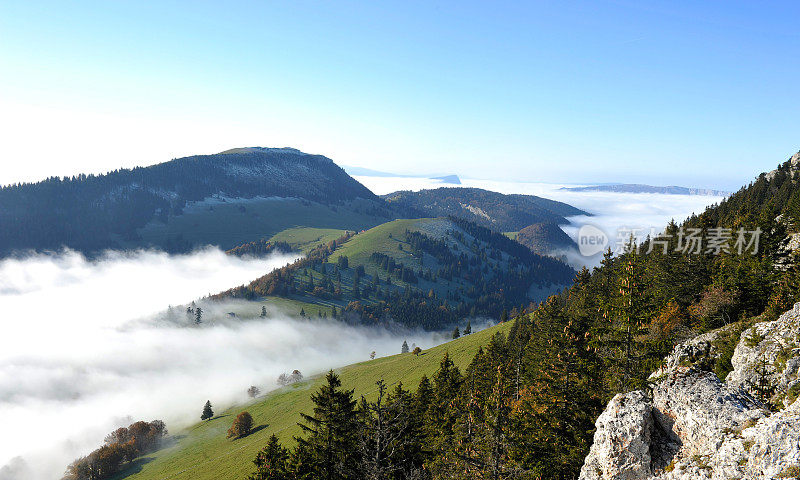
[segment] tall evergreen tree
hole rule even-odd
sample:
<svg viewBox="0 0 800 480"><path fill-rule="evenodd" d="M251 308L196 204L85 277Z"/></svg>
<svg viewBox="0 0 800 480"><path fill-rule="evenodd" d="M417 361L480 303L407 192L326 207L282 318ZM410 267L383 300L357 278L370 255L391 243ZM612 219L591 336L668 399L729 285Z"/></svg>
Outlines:
<svg viewBox="0 0 800 480"><path fill-rule="evenodd" d="M318 392L312 394L311 399L315 406L313 415L301 414L305 423L298 424L307 436L296 438L298 445L304 449L309 459L316 478L329 480L338 479L357 479L361 477L358 468L360 464L358 453L358 427L355 413L356 401L352 399L353 391L341 389L341 381L332 370L326 376L325 383Z"/></svg>
<svg viewBox="0 0 800 480"><path fill-rule="evenodd" d="M289 457L288 451L280 445L277 437L273 434L269 438L267 446L258 452L253 462L257 470L247 478L249 480L289 480L293 477L290 476L288 463Z"/></svg>

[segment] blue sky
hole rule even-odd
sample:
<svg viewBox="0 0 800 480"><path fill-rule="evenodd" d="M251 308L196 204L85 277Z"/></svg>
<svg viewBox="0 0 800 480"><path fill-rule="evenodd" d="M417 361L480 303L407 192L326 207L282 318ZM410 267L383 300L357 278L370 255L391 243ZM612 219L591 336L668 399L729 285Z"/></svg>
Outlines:
<svg viewBox="0 0 800 480"><path fill-rule="evenodd" d="M680 2L336 2L4 2L0 2L0 131L6 132L0 183L164 161L179 156L220 151L235 146L292 146L331 157L338 163L406 173L452 173L483 178L557 182L618 181L714 187L734 189L800 150L800 40L798 3Z"/></svg>

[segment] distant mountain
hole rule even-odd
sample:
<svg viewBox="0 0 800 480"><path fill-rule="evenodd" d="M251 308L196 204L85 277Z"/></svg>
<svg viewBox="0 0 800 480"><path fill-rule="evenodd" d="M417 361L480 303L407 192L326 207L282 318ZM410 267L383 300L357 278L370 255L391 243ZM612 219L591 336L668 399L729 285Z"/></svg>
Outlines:
<svg viewBox="0 0 800 480"><path fill-rule="evenodd" d="M460 185L461 183L460 178L456 175L445 175L447 176L436 177L432 177L432 179L441 181L441 183Z"/></svg>
<svg viewBox="0 0 800 480"><path fill-rule="evenodd" d="M186 157L147 167L117 170L104 175L80 175L70 178L51 178L37 183L12 185L0 188L0 254L29 249L50 250L68 247L89 253L108 248L132 248L156 246L171 251L183 251L198 245L215 244L228 249L245 242L269 237L277 232L296 225L357 229L369 228L397 216L383 201L347 174L328 157L307 154L291 148L255 148L234 149L218 154Z"/></svg>
<svg viewBox="0 0 800 480"><path fill-rule="evenodd" d="M596 185L576 187L562 187L561 190L566 190L580 192L604 192L627 193L650 193L684 195L728 196L732 193L731 192L709 189L692 188L676 186L655 186L640 184L605 184L601 185Z"/></svg>
<svg viewBox="0 0 800 480"><path fill-rule="evenodd" d="M516 232L532 224L546 222L556 224L569 224L565 217L577 215L588 215L588 213L564 203L530 195L508 195L476 188L460 188L443 187L438 189L422 190L417 192L405 191L394 192L383 197L390 205L416 209L426 216L453 216L467 220L499 232Z"/></svg>
<svg viewBox="0 0 800 480"><path fill-rule="evenodd" d="M436 175L410 175L398 174L375 170L367 168L350 166L341 166L348 174L355 176L383 177L398 178L428 178L434 180L438 180L442 183L451 184L461 184L460 178L456 175L446 175L442 176Z"/></svg>

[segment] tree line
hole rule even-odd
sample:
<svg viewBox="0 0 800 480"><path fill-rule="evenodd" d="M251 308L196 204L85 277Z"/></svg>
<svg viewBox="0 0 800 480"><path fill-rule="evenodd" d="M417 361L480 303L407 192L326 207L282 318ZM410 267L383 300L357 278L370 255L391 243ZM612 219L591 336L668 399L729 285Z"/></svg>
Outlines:
<svg viewBox="0 0 800 480"><path fill-rule="evenodd" d="M160 447L162 440L168 433L164 422L160 420L155 420L151 422L138 421L127 427L120 427L105 437L104 445L87 455L76 460L68 466L63 480L104 480L110 478L125 467L137 457L156 450Z"/></svg>

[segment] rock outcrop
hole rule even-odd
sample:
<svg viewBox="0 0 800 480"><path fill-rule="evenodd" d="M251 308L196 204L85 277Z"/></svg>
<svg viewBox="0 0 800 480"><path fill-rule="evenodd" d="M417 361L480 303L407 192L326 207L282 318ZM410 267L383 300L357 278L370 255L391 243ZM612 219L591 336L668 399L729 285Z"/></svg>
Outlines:
<svg viewBox="0 0 800 480"><path fill-rule="evenodd" d="M701 479L724 480L762 480L782 478L800 478L800 402L796 402L800 353L797 346L800 333L800 303L775 321L758 323L742 333L731 361L734 368L723 382L709 371L719 353L714 345L715 332L703 335L677 346L665 360L663 367L651 376L652 387L647 391L637 391L615 396L597 420L593 445L581 471L580 480L678 480ZM752 394L758 385L771 385L769 402L774 412Z"/></svg>

